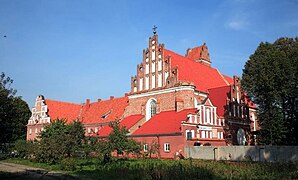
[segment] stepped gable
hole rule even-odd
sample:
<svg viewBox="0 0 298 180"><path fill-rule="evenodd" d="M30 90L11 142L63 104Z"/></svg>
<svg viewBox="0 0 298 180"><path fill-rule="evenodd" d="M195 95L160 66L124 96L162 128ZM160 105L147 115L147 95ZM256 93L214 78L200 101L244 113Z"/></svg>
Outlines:
<svg viewBox="0 0 298 180"><path fill-rule="evenodd" d="M177 133L181 133L181 122L186 120L189 113L195 113L197 109L186 109L188 110L183 110L179 112L173 111L167 111L161 112L152 117L151 119L146 122L138 129L133 133L133 135L137 135L156 134Z"/></svg>
<svg viewBox="0 0 298 180"><path fill-rule="evenodd" d="M247 103L248 107L256 109L257 108L256 104L253 103L251 99L245 96L244 101L246 105Z"/></svg>
<svg viewBox="0 0 298 180"><path fill-rule="evenodd" d="M207 66L201 63L198 63L178 54L169 50L165 49L164 48L164 53L165 57L170 56L171 58L171 64L172 68L178 67L178 80L183 81L189 82L193 82L196 86L196 90L203 92L208 92L208 89L212 88L225 86L229 85L229 81L230 83L232 79L227 76L222 75L218 70L209 66ZM225 79L227 78L228 80Z"/></svg>
<svg viewBox="0 0 298 180"><path fill-rule="evenodd" d="M116 98L111 97L109 100L105 100L92 103L88 103L88 101L84 106L82 116L82 123L84 124L105 123L116 120L121 119L123 116L125 109L128 105L128 97L124 97Z"/></svg>
<svg viewBox="0 0 298 180"><path fill-rule="evenodd" d="M128 117L127 117L122 120L119 125L121 127L127 127L125 128L129 129L134 125L141 119L145 117L142 115L133 115ZM112 128L109 126L105 126L101 129L100 130L98 135L101 136L107 136L112 132Z"/></svg>
<svg viewBox="0 0 298 180"><path fill-rule="evenodd" d="M64 119L69 123L79 118L80 111L81 109L81 105L79 104L65 102L53 100L46 99L45 102L45 103L48 107L48 114L51 119L51 120L60 119Z"/></svg>
<svg viewBox="0 0 298 180"><path fill-rule="evenodd" d="M191 60L196 62L203 63L210 66L211 62L206 43L205 43L201 46L200 46L193 48L189 48L188 47L187 52L185 57Z"/></svg>

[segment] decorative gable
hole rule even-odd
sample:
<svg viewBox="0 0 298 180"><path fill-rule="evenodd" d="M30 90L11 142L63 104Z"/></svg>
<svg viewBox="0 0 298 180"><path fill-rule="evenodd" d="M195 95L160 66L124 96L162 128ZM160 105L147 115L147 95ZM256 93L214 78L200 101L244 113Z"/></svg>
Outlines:
<svg viewBox="0 0 298 180"><path fill-rule="evenodd" d="M211 62L209 54L207 45L206 44L205 42L202 46L200 46L193 48L189 48L188 47L187 52L185 57L193 61L209 66L211 66Z"/></svg>
<svg viewBox="0 0 298 180"><path fill-rule="evenodd" d="M28 125L39 124L50 123L50 118L47 113L48 111L48 107L45 103L45 101L44 96L40 95L36 98L35 106L32 109L32 114L29 120L28 121Z"/></svg>
<svg viewBox="0 0 298 180"><path fill-rule="evenodd" d="M156 33L151 37L149 39L149 47L143 50L143 60L141 64L137 65L137 75L132 77L131 78L131 94L150 91L152 90L164 88L165 87L171 85L177 81L177 73L178 73L177 69L171 71L171 56L164 56L164 44L158 44L158 36Z"/></svg>

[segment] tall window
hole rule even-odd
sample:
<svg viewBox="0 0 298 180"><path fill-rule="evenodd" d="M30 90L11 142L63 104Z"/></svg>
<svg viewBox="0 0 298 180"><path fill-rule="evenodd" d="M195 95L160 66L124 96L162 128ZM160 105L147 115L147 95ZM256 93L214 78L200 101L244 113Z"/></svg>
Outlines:
<svg viewBox="0 0 298 180"><path fill-rule="evenodd" d="M149 144L144 144L143 152L144 150L144 152L148 152L148 148L149 150L148 145Z"/></svg>
<svg viewBox="0 0 298 180"><path fill-rule="evenodd" d="M156 114L156 100L154 99L149 99L146 105L146 120L148 120Z"/></svg>
<svg viewBox="0 0 298 180"><path fill-rule="evenodd" d="M151 117L155 115L156 113L156 103L153 99L150 103L150 112L151 114L150 115Z"/></svg>

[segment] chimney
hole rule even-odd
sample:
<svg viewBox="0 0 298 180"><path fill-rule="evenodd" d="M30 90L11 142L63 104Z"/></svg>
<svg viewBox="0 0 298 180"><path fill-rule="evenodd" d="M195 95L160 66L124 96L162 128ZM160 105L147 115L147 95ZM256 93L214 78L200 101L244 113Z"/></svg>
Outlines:
<svg viewBox="0 0 298 180"><path fill-rule="evenodd" d="M128 93L125 93L125 97L129 96L128 95Z"/></svg>
<svg viewBox="0 0 298 180"><path fill-rule="evenodd" d="M110 96L110 100L114 99L114 96Z"/></svg>
<svg viewBox="0 0 298 180"><path fill-rule="evenodd" d="M89 107L90 105L90 99L86 99L86 106Z"/></svg>
<svg viewBox="0 0 298 180"><path fill-rule="evenodd" d="M100 99L97 99L98 103L99 102L103 99L98 98Z"/></svg>

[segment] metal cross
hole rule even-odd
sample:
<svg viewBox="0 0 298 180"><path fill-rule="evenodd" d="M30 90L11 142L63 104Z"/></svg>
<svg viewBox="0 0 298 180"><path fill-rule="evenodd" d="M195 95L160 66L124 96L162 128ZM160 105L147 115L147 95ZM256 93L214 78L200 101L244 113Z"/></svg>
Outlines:
<svg viewBox="0 0 298 180"><path fill-rule="evenodd" d="M153 34L156 34L156 29L158 28L154 25L153 29L152 27L153 31Z"/></svg>

